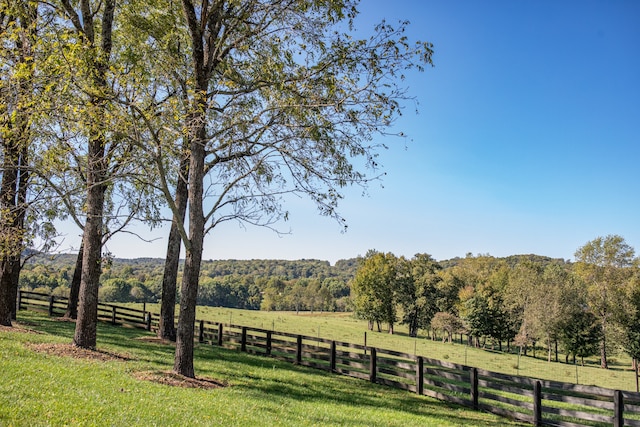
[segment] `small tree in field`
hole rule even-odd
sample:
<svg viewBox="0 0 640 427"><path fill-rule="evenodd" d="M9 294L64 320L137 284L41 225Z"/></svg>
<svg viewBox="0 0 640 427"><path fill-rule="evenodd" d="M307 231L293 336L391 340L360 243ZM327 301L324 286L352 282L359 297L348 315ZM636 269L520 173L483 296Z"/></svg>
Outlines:
<svg viewBox="0 0 640 427"><path fill-rule="evenodd" d="M449 341L448 342L453 343L453 334L458 332L463 329L463 322L456 316L450 313L444 312L437 312L431 321L430 325L433 330L439 331L443 331L446 335L443 335L443 342Z"/></svg>
<svg viewBox="0 0 640 427"><path fill-rule="evenodd" d="M591 311L583 309L581 310L576 310L571 317L566 318L560 325L559 340L565 351L567 358L572 355L575 364L576 357L580 357L584 366L584 357L592 356L598 353L599 346L602 339L602 331L597 318Z"/></svg>
<svg viewBox="0 0 640 427"><path fill-rule="evenodd" d="M396 320L396 301L395 294L397 273L396 269L397 259L393 254L370 251L361 261L355 276L351 283L351 291L356 314L369 322L369 330L373 330L374 323L378 325L378 331L380 331L380 325L383 321L389 324L389 332L393 334L393 326Z"/></svg>

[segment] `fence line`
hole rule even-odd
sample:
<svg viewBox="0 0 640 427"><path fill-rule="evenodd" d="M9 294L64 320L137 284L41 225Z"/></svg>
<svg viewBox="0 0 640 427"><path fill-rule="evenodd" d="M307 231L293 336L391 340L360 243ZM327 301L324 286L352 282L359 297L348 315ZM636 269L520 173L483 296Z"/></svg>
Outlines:
<svg viewBox="0 0 640 427"><path fill-rule="evenodd" d="M533 424L573 427L606 425L640 427L640 393L624 391L503 374L449 362L378 348L308 336L218 322L196 320L195 338L201 343L221 346L252 354L270 357L291 363L349 376L431 397ZM128 325L151 330L158 327L159 314L111 304L99 303L98 318L115 325ZM42 311L52 316L65 314L68 298L19 290L17 308Z"/></svg>

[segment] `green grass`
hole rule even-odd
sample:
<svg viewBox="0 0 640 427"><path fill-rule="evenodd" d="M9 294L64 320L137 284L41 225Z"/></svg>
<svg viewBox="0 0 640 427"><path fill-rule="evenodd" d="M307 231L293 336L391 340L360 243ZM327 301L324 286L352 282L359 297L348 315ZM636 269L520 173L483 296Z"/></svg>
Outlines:
<svg viewBox="0 0 640 427"><path fill-rule="evenodd" d="M136 379L135 372L168 371L172 366L174 350L172 346L143 341L138 338L151 335L144 331L101 324L98 329L98 349L127 356L127 360L98 361L50 355L32 350L32 344L49 343L71 343L74 324L54 320L40 314L21 311L18 317L19 324L34 331L0 331L0 426L75 425L145 426L164 425L206 425L243 426L247 425L300 426L332 425L349 426L465 426L518 425L490 414L470 410L406 392L289 364L271 359L205 345L196 345L195 364L197 375L225 382L227 387L206 390L174 387Z"/></svg>
<svg viewBox="0 0 640 427"><path fill-rule="evenodd" d="M423 337L410 338L406 326L396 326L394 336L384 332L367 331L366 323L353 317L351 313L268 312L214 307L198 307L198 319L269 329L360 344L364 344L364 334L367 332L367 346L384 348L485 369L512 375L519 375L542 379L589 385L595 385L608 388L635 391L635 378L629 357L624 354L612 356L609 370L599 369L599 360L595 358L586 359L586 366L552 362L546 362L546 351L538 350L535 358L528 356L522 356L494 351L474 348L457 343L451 344ZM160 310L157 304L147 304L147 309L156 313ZM143 304L127 304L141 309ZM564 361L564 356L560 355L560 360Z"/></svg>

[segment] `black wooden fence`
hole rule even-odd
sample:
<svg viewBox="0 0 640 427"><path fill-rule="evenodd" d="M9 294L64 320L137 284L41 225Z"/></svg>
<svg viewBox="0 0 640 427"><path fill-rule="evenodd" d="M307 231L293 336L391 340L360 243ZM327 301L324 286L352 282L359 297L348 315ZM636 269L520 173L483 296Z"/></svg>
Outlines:
<svg viewBox="0 0 640 427"><path fill-rule="evenodd" d="M624 391L502 374L430 358L356 344L244 326L199 320L196 325L194 338L201 343L221 346L361 379L481 410L537 425L545 425L575 427L582 426L640 426L640 393ZM99 318L113 324L126 324L151 330L157 327L158 314L110 304L99 303ZM65 314L67 298L21 291L18 300L19 309L41 310L52 316Z"/></svg>

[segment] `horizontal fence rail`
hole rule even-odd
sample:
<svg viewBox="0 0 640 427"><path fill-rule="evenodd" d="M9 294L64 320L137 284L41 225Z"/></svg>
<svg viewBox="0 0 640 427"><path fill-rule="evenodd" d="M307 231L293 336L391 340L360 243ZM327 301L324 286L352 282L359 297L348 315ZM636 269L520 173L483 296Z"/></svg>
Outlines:
<svg viewBox="0 0 640 427"><path fill-rule="evenodd" d="M225 323L196 320L194 339L201 343L220 346L252 354L270 357L295 364L353 377L404 390L540 426L545 425L568 427L593 427L606 425L640 427L640 393L508 375L439 360L378 348L320 338ZM98 313L99 319L114 325L125 325L152 330L157 329L159 314L112 304L99 303ZM44 312L52 316L65 315L68 298L19 290L17 306L19 310L26 309Z"/></svg>

